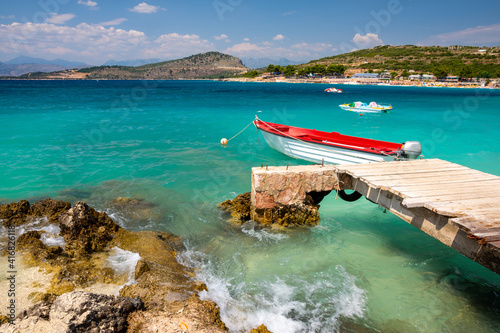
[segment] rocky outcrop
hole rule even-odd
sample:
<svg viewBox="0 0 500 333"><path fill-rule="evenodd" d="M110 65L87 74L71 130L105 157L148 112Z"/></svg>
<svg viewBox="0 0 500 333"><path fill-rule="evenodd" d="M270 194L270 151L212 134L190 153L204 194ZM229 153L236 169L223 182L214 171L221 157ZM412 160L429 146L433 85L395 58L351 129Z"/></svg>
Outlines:
<svg viewBox="0 0 500 333"><path fill-rule="evenodd" d="M232 200L227 200L223 202L218 204L218 207L230 213L232 218L231 221L240 224L244 223L246 221L250 220L250 215L251 195L249 191L245 193L241 194L236 197Z"/></svg>
<svg viewBox="0 0 500 333"><path fill-rule="evenodd" d="M1 328L3 332L7 333L36 332L40 333L51 332L85 333L89 332L93 332L97 333L102 332L126 332L128 327L127 318L129 314L142 308L142 302L138 299L133 299L121 297L97 294L79 291L75 291L58 297L52 304L48 303L40 303L34 306L20 314L13 324L7 324Z"/></svg>
<svg viewBox="0 0 500 333"><path fill-rule="evenodd" d="M14 225L20 225L28 221L38 218L46 217L52 223L57 222L60 215L71 207L71 203L67 202L49 199L45 199L34 203L32 206L27 200L23 200L9 204L0 205L0 219L3 219L3 226Z"/></svg>
<svg viewBox="0 0 500 333"><path fill-rule="evenodd" d="M89 206L84 202L79 201L70 209L59 217L59 222L61 230L61 234L67 243L66 251L75 257L82 256L88 256L91 252L101 251L105 248L107 244L113 237L114 233L120 229L119 225L115 223L112 219L103 212L98 212Z"/></svg>
<svg viewBox="0 0 500 333"><path fill-rule="evenodd" d="M193 270L180 264L176 259L178 252L185 249L180 237L164 232L130 232L120 227L104 213L98 212L84 202L77 202L72 208L68 203L48 200L31 205L26 201L0 206L0 217L18 225L29 222L32 218L46 216L46 222L55 221L60 229L60 234L67 243L63 246L47 246L42 240L43 230L28 231L18 237L16 241L18 251L28 265L42 267L53 276L50 285L45 292L30 293L30 298L40 302L25 312L21 313L16 320L16 325L2 325L0 332L123 332L129 327L129 332L157 332L159 326L161 331L175 332L180 330L213 333L226 332L227 328L220 319L219 309L214 302L201 300L197 294L207 287L194 279L195 275ZM138 262L132 276L120 274L103 264L103 260L116 248L139 254L141 258ZM74 291L93 285L110 283L121 285L130 282L120 290L120 298ZM145 203L126 200L126 204L144 207Z"/></svg>

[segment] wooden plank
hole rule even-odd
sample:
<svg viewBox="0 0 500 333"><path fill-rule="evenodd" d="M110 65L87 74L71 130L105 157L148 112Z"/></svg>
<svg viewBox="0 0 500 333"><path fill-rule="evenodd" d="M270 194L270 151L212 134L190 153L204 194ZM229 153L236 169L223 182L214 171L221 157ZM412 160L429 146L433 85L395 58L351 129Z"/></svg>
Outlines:
<svg viewBox="0 0 500 333"><path fill-rule="evenodd" d="M484 208L500 208L500 197L491 197L487 198L464 200L450 201L446 202L432 203L427 203L423 206L438 214L446 216L457 216L461 214L468 214L468 212L477 208L483 209Z"/></svg>
<svg viewBox="0 0 500 333"><path fill-rule="evenodd" d="M468 177L463 175L445 179L439 179L429 177L419 182L420 184L425 185L430 185L439 183L446 184L453 184L462 183L465 181L475 182L479 181L494 180L498 178L495 176L482 176ZM403 180L397 179L392 181L386 180L385 183L378 181L377 182L373 181L369 182L371 186L376 188L380 188L384 190L389 190L395 186L408 186L414 183L410 180Z"/></svg>
<svg viewBox="0 0 500 333"><path fill-rule="evenodd" d="M408 189L404 190L404 196L412 198L429 196L437 196L449 194L471 193L484 192L493 192L500 191L500 186L489 186L481 185L477 183L470 183L468 182L460 185L454 184L447 185L439 184L430 184L424 187L421 187L416 190ZM397 187L393 187L391 192L396 193ZM402 192L397 191L398 194Z"/></svg>
<svg viewBox="0 0 500 333"><path fill-rule="evenodd" d="M488 198L493 196L500 197L500 189L492 191L485 191L483 190L471 191L460 193L450 193L446 194L442 193L437 195L428 196L414 197L405 198L402 203L405 207L409 208L422 207L425 203L450 201L461 200Z"/></svg>
<svg viewBox="0 0 500 333"><path fill-rule="evenodd" d="M425 185L418 183L417 183L405 186L394 186L394 189L398 191L405 191L418 190L423 188L424 189L432 187L441 187L452 188L456 186L455 184L450 184L448 185L444 183L437 184L431 185ZM476 185L479 186L499 186L500 188L500 177L495 177L497 178L489 179L485 179L481 181L480 182L479 180L477 184L466 184L472 186ZM471 183L468 180L467 183Z"/></svg>
<svg viewBox="0 0 500 333"><path fill-rule="evenodd" d="M358 177L380 176L387 175L393 175L416 174L428 172L442 172L467 170L471 169L461 166L431 166L426 167L412 168L402 168L395 170L390 169L380 170L374 170L372 169L364 171L349 171L349 174Z"/></svg>
<svg viewBox="0 0 500 333"><path fill-rule="evenodd" d="M362 167L354 166L345 167L344 172L348 172L357 175L370 175L391 174L414 173L436 170L447 170L452 169L465 170L469 170L471 169L457 164L448 163L444 163L441 161L440 162L426 163L414 163L406 164L409 162L400 162L396 164L381 163L373 164L362 164Z"/></svg>
<svg viewBox="0 0 500 333"><path fill-rule="evenodd" d="M371 182L377 181L382 181L398 179L413 180L426 179L430 177L437 178L441 178L443 182L450 178L454 178L454 176L461 176L465 175L473 177L482 176L486 178L489 177L498 177L492 175L475 170L468 169L466 170L459 170L453 171L443 170L435 172L429 172L409 174L395 175L370 176L366 177L358 177Z"/></svg>
<svg viewBox="0 0 500 333"><path fill-rule="evenodd" d="M489 228L493 228L500 227L500 217L496 220L478 220L478 219L467 216L468 217L463 217L450 219L450 223L451 222L464 228L471 231L477 229Z"/></svg>

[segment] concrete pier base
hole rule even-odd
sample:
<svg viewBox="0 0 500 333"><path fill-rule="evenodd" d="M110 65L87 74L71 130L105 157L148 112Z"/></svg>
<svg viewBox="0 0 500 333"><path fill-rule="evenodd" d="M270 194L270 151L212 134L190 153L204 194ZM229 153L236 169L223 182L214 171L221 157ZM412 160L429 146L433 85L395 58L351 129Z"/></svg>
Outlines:
<svg viewBox="0 0 500 333"><path fill-rule="evenodd" d="M319 221L319 203L330 191L339 189L339 180L334 166L326 166L310 165L308 166L274 167L262 167L252 168L251 215L251 219L262 224L279 224L285 226L292 224L297 225L317 225Z"/></svg>

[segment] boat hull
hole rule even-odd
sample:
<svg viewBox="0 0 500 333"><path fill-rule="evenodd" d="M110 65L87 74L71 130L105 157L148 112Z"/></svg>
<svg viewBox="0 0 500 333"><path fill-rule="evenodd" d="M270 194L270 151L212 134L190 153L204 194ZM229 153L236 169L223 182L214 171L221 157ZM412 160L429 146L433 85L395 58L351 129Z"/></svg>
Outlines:
<svg viewBox="0 0 500 333"><path fill-rule="evenodd" d="M388 112L392 109L390 108L379 108L365 107L361 107L355 108L357 107L351 107L343 105L339 105L340 108L347 111L357 112L370 113L377 113Z"/></svg>
<svg viewBox="0 0 500 333"><path fill-rule="evenodd" d="M378 154L359 151L354 151L349 149L302 141L294 138L278 135L259 129L270 147L288 156L293 158L305 160L316 163L337 164L356 164L377 162L390 161L396 160L393 156L387 156Z"/></svg>

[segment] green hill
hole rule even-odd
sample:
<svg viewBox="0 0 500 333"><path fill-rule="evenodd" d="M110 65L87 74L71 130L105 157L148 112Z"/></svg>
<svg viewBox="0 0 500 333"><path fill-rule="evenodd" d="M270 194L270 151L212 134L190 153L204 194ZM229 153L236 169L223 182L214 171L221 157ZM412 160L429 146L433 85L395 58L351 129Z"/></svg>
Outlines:
<svg viewBox="0 0 500 333"><path fill-rule="evenodd" d="M82 74L87 79L118 79L122 80L131 79L152 79L156 80L171 79L191 79L210 78L231 77L247 71L247 69L239 58L218 52L206 52L208 53L199 54L180 59L150 64L136 67L124 66L100 66L81 69L68 75L63 72L46 74L42 73L32 73L19 77L22 78L39 79L46 78L82 78Z"/></svg>
<svg viewBox="0 0 500 333"><path fill-rule="evenodd" d="M299 68L311 67L318 64L325 65L337 64L346 66L349 72L375 72L388 71L403 74L413 71L420 73L431 73L439 77L449 75L457 75L465 78L480 77L489 78L500 77L500 47L492 47L452 46L448 47L432 46L415 46L411 45L401 46L392 46L386 45L347 53L319 59L297 66Z"/></svg>

